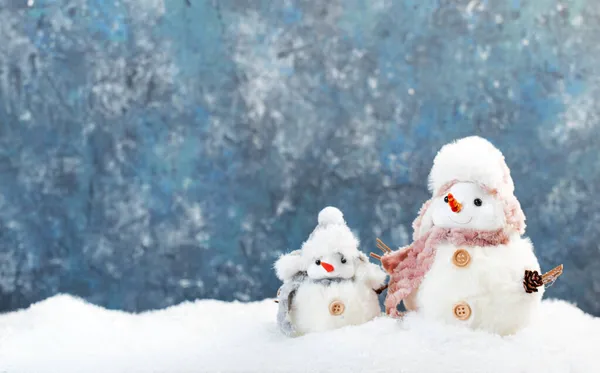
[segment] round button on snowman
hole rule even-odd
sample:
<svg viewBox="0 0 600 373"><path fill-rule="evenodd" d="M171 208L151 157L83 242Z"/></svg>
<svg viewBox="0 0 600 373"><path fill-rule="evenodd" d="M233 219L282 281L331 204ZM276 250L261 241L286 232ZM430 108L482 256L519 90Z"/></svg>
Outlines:
<svg viewBox="0 0 600 373"><path fill-rule="evenodd" d="M424 204L414 224L413 244L394 252L387 252L381 258L384 269L391 275L385 304L387 313L393 316L400 316L397 307L402 300L408 310L418 312L426 318L488 331L502 335L512 334L528 325L535 316L544 291L544 285L555 280L562 272L562 265L544 275L539 275L540 267L530 240L522 236L525 230L525 216L514 193L514 185L502 153L485 139L473 136L445 145L436 156L429 178L429 188L434 196Z"/></svg>
<svg viewBox="0 0 600 373"><path fill-rule="evenodd" d="M358 250L359 242L346 225L341 211L333 207L328 207L319 212L318 225L300 249L281 256L275 264L276 275L283 283L278 292L279 308L277 318L280 331L289 336L298 336L308 333L335 329L343 326L361 324L381 315L378 294L385 282L386 274L379 266L369 262L368 257Z"/></svg>

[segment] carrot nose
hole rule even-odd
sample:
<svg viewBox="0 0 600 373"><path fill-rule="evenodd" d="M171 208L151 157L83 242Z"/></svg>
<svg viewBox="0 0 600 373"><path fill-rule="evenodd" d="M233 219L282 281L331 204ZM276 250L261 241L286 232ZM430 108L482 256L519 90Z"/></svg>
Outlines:
<svg viewBox="0 0 600 373"><path fill-rule="evenodd" d="M334 269L334 267L330 264L325 262L321 262L321 266L328 272L332 272Z"/></svg>
<svg viewBox="0 0 600 373"><path fill-rule="evenodd" d="M451 193L450 193L447 195L448 199L448 203L450 207L453 212L458 213L460 212L462 208L462 204L457 201Z"/></svg>

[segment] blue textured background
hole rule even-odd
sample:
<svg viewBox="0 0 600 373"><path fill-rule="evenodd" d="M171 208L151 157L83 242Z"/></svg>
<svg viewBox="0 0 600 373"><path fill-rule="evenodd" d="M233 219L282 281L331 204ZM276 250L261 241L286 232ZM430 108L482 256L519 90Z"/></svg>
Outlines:
<svg viewBox="0 0 600 373"><path fill-rule="evenodd" d="M595 0L565 1L474 0L220 1L180 0L0 0L0 310L11 310L63 291L111 308L138 310L164 307L187 299L206 298L253 300L273 295L279 285L270 266L279 253L297 248L315 226L317 212L326 205L339 206L362 240L364 251L372 250L376 235L394 246L408 244L417 209L428 197L425 180L437 149L454 138L477 133L490 139L506 154L528 222L528 230L544 269L563 262L567 271L547 294L575 301L585 310L600 316L600 104L600 3Z"/></svg>

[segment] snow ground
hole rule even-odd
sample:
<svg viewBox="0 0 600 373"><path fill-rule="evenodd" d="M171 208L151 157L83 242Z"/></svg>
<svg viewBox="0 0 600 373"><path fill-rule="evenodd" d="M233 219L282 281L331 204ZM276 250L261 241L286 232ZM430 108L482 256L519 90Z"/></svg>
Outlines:
<svg viewBox="0 0 600 373"><path fill-rule="evenodd" d="M564 301L547 300L543 302L542 312L537 323L515 336L505 337L427 322L416 315L408 316L402 323L382 316L364 325L292 339L280 335L275 323L276 305L273 300L251 303L230 303L208 300L186 303L163 310L134 315L100 308L68 295L59 295L34 305L26 310L0 315L0 373L84 372L88 373L183 372L425 372L497 372L505 373L528 372L560 373L573 372L592 373L600 370L600 318L594 318Z"/></svg>

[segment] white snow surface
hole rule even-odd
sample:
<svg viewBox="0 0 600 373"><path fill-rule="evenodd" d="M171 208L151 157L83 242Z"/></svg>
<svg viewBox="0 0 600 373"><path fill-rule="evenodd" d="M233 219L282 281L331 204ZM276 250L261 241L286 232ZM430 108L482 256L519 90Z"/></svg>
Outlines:
<svg viewBox="0 0 600 373"><path fill-rule="evenodd" d="M506 337L433 323L413 314L400 321L383 316L365 324L296 338L287 338L280 334L275 323L276 305L272 299L251 303L232 303L210 300L185 303L162 310L135 314L107 310L68 295L59 295L36 304L25 310L0 315L0 373L84 372L88 373L181 372L443 372L497 372L501 373L530 372L581 372L590 373L600 371L600 320L563 301L547 300L543 302L540 315L535 324L514 336Z"/></svg>

